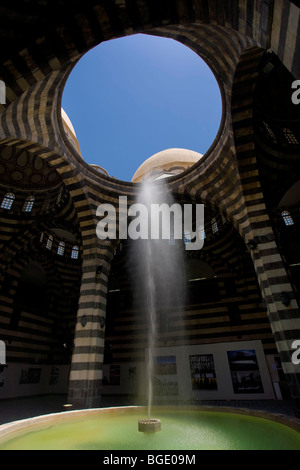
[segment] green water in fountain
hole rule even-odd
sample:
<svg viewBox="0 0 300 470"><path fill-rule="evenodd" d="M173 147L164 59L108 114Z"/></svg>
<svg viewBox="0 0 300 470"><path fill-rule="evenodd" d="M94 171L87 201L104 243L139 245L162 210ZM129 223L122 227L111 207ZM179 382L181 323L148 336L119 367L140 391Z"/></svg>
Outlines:
<svg viewBox="0 0 300 470"><path fill-rule="evenodd" d="M137 432L137 420L146 417L139 411L124 410L120 409L117 413L104 413L98 412L94 415L76 418L70 413L61 421L59 415L55 423L41 425L35 430L28 430L19 432L5 442L0 443L0 450L146 450L292 450L300 450L300 433L286 425L268 419L227 412L178 410L174 411L159 410L159 417L162 422L162 430L158 433L149 434Z"/></svg>

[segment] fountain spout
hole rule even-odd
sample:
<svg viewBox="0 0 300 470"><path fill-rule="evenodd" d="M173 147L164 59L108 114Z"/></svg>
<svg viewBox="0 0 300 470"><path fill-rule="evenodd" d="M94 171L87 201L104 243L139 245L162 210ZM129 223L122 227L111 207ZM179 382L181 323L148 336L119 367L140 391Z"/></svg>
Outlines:
<svg viewBox="0 0 300 470"><path fill-rule="evenodd" d="M149 419L143 419L138 421L138 429L140 432L149 433L153 433L161 430L161 422L159 419L147 418Z"/></svg>

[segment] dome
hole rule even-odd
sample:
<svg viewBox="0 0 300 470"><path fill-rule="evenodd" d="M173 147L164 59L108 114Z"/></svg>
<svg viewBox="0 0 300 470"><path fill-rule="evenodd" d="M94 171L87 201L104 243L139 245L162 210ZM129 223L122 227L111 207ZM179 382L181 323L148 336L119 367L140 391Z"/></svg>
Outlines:
<svg viewBox="0 0 300 470"><path fill-rule="evenodd" d="M144 178L157 179L164 178L176 175L182 172L196 163L203 155L199 153L188 149L172 148L161 151L155 154L142 163L132 178L132 182L136 183L141 182Z"/></svg>
<svg viewBox="0 0 300 470"><path fill-rule="evenodd" d="M107 176L109 176L107 171L103 168L100 166L96 164L90 164L91 168L92 167L101 174L103 174Z"/></svg>
<svg viewBox="0 0 300 470"><path fill-rule="evenodd" d="M74 128L71 122L71 121L66 113L62 107L61 109L62 117L65 126L66 124L69 129L74 135L76 137L75 129Z"/></svg>
<svg viewBox="0 0 300 470"><path fill-rule="evenodd" d="M71 121L66 113L62 107L61 110L61 115L65 132L69 140L78 152L81 154L80 148L76 135L75 130L73 126Z"/></svg>

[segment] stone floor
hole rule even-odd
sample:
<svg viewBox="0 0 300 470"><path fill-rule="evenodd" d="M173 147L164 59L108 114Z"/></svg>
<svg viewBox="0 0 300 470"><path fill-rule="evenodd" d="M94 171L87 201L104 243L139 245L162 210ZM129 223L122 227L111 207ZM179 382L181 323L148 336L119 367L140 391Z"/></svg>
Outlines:
<svg viewBox="0 0 300 470"><path fill-rule="evenodd" d="M63 412L65 411L64 406L67 402L67 397L64 395L47 395L43 396L28 397L0 400L0 424L2 424L17 420L24 419L44 414ZM188 405L211 406L224 406L271 412L285 415L291 417L295 417L292 403L286 400L234 400L229 401L199 401ZM102 402L102 407L136 405L143 405L143 403L137 403L124 397L103 397Z"/></svg>

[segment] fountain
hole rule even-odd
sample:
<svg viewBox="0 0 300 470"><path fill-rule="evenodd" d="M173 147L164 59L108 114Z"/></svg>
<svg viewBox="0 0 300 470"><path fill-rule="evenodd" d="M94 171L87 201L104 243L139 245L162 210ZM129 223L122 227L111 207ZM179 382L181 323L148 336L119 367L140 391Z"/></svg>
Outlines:
<svg viewBox="0 0 300 470"><path fill-rule="evenodd" d="M178 451L183 455L184 451L211 450L300 450L300 424L295 419L262 412L252 412L248 410L214 407L188 407L172 409L164 408L154 409L153 412L158 413L163 423L161 432L138 432L136 428L137 419L148 409L139 407L118 407L110 408L66 411L13 422L0 426L0 450L101 450L105 451L118 450L141 450L145 452L150 451Z"/></svg>
<svg viewBox="0 0 300 470"><path fill-rule="evenodd" d="M182 240L174 240L175 223L172 217L173 213L170 209L176 203L168 192L166 184L162 180L158 183L150 180L146 180L141 184L138 200L145 210L141 215L143 224L146 220L146 229L143 234L145 238L137 240L133 243L132 255L139 270L139 278L141 282L139 287L144 301L148 330L147 376L148 380L148 418L138 421L138 429L142 432L155 432L161 430L161 421L151 416L153 397L153 380L154 364L153 351L160 332L167 333L169 326L168 311L173 308L177 310L184 301L184 269ZM160 213L153 209L160 208ZM182 232L182 225L179 230Z"/></svg>
<svg viewBox="0 0 300 470"><path fill-rule="evenodd" d="M172 244L169 240L142 239L133 243L136 262L142 260L140 279L144 281L139 287L143 289L141 295L147 308L148 327L147 390L147 407L123 407L81 410L71 410L8 423L0 426L0 450L57 450L61 449L76 450L132 450L153 451L172 450L176 451L201 450L300 450L300 424L298 420L284 416L228 407L162 407L157 407L153 402L153 370L154 366L153 349L161 339L160 335L169 331L173 318L168 317L168 306L175 307L183 303L184 295L182 288L184 284L184 272L182 259L183 251L181 243ZM152 184L143 185L139 202L149 208L151 204L159 203L158 194L163 185L156 186L154 192ZM157 315L158 311L165 311L165 316ZM148 418L140 419L145 412ZM160 419L152 418L155 413ZM138 420L138 433L135 427ZM164 200L170 201L165 194Z"/></svg>

